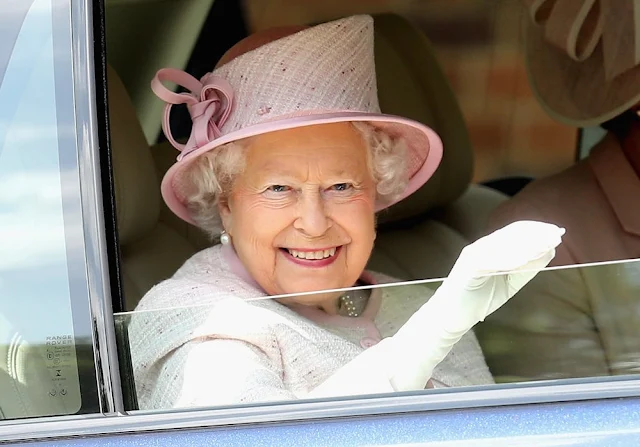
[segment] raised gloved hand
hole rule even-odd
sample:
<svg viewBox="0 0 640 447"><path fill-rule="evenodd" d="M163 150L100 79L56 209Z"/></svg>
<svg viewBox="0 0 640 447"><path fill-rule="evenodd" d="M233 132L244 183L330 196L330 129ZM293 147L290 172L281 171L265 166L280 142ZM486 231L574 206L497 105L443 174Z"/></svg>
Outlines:
<svg viewBox="0 0 640 447"><path fill-rule="evenodd" d="M554 225L531 221L519 221L498 230L466 247L462 252L449 275L430 300L425 304L392 336L365 351L335 373L311 393L309 397L349 395L424 389L434 369L446 356L456 342L477 323L496 310L506 302L552 260L565 230Z"/></svg>

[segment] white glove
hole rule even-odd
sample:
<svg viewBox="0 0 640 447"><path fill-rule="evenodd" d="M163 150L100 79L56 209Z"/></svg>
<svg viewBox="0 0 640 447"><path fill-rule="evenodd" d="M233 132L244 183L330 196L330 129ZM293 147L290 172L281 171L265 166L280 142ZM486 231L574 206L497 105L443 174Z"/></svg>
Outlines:
<svg viewBox="0 0 640 447"><path fill-rule="evenodd" d="M565 230L554 225L531 221L521 221L509 225L465 247L448 277L429 300L392 336L365 351L341 368L322 384L311 392L309 397L341 396L424 389L434 370L466 332L505 303L553 259L557 247Z"/></svg>

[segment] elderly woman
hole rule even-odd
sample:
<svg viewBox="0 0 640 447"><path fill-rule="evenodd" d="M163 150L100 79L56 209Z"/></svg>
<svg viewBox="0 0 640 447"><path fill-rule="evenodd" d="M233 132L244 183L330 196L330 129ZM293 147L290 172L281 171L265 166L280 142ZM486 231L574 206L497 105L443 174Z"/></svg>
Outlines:
<svg viewBox="0 0 640 447"><path fill-rule="evenodd" d="M170 104L186 103L193 119L192 135L184 147L174 141L168 128L168 105L163 129L181 154L162 182L163 197L173 213L220 238L221 243L195 255L170 279L157 285L142 299L130 324L132 355L141 409L246 403L491 383L492 379L470 328L506 301L552 259L562 231L555 226L533 222L514 224L467 247L449 277L435 295L419 286L344 289L387 281L382 275L364 271L375 241L375 213L418 190L436 169L441 157L441 143L433 131L415 121L379 113L373 58L373 20L367 16L356 16L308 29L277 29L251 36L230 50L215 70L200 81L170 68L160 71L152 85L156 93ZM160 83L171 79L192 92L175 94Z"/></svg>

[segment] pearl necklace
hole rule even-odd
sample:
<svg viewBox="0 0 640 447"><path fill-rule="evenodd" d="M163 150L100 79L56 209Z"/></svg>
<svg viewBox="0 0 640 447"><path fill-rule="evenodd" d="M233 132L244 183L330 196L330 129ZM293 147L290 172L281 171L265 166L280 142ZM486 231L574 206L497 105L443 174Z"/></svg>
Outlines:
<svg viewBox="0 0 640 447"><path fill-rule="evenodd" d="M355 304L352 298L348 294L340 297L341 305L347 309L348 316L351 317L357 317L359 314L355 308Z"/></svg>
<svg viewBox="0 0 640 447"><path fill-rule="evenodd" d="M353 291L341 296L340 299L341 307L346 309L348 317L356 317L360 316L361 311L366 307L366 302L369 296L369 290L362 290L360 291ZM364 306L362 305L364 300Z"/></svg>

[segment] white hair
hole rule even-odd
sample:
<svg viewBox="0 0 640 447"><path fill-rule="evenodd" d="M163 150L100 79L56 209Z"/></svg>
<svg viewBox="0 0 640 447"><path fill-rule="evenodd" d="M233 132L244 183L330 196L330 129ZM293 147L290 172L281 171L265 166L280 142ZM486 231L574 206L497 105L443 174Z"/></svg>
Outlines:
<svg viewBox="0 0 640 447"><path fill-rule="evenodd" d="M195 223L211 237L215 239L220 233L222 228L218 205L226 200L233 187L235 177L243 171L246 161L246 150L248 139L228 143L204 154L188 168L187 176L192 184L192 194L186 200L188 209ZM376 186L378 200L392 202L402 194L408 184L407 168L406 145L402 139L393 137L365 122L352 122L353 127L361 134L368 149L368 165Z"/></svg>

